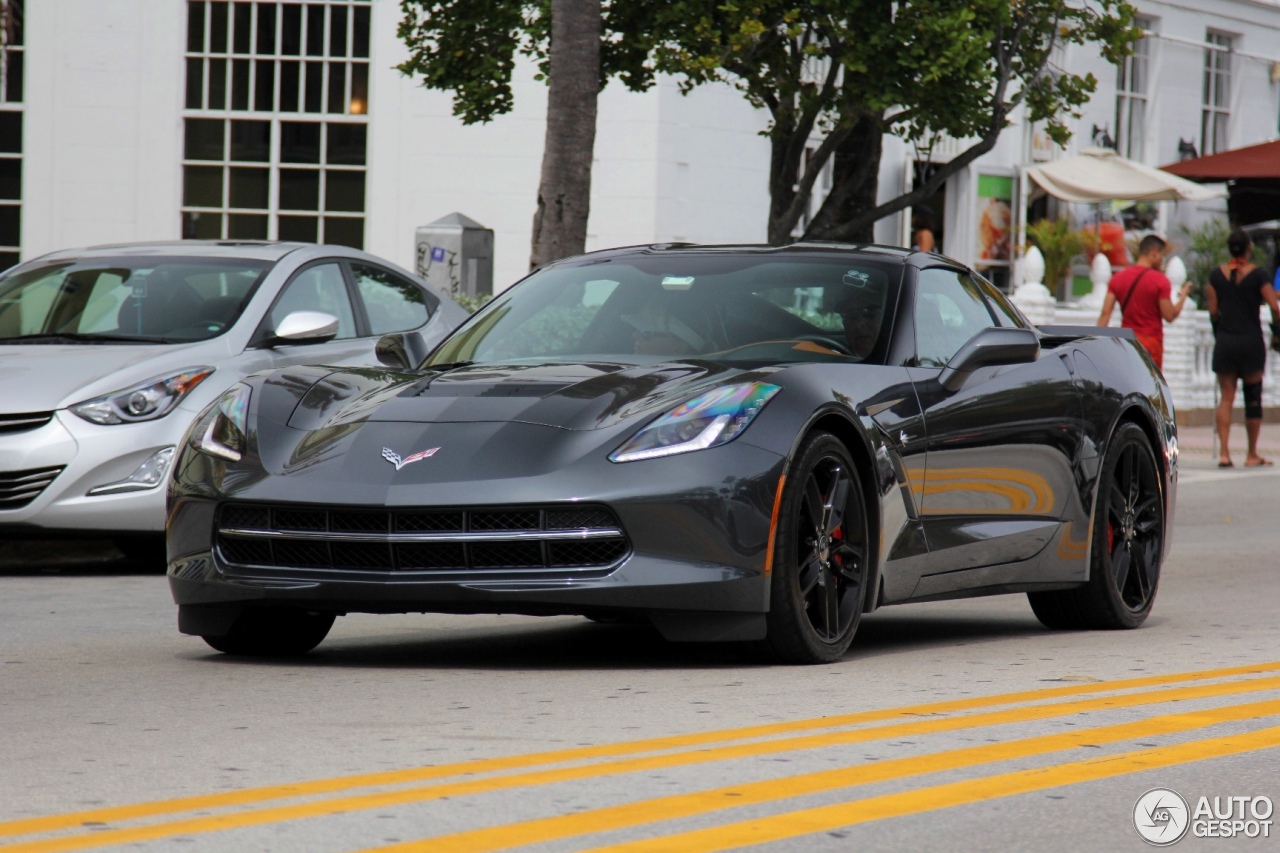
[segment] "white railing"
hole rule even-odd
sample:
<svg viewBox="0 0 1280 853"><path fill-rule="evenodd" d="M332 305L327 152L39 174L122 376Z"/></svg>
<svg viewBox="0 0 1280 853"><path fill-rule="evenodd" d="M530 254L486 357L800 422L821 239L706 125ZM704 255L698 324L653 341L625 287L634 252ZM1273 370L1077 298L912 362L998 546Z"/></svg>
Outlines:
<svg viewBox="0 0 1280 853"><path fill-rule="evenodd" d="M1179 410L1213 409L1217 404L1216 377L1210 368L1214 343L1208 311L1199 309L1191 299L1175 322L1165 325L1163 373L1172 391L1175 408ZM1024 281L1014 292L1012 299L1034 324L1096 325L1111 274L1110 264L1101 253L1095 257L1090 277L1094 285L1092 293L1075 302L1058 304L1041 281L1044 271L1044 261L1038 250L1032 247L1023 260ZM1276 379L1280 374L1280 354L1269 351L1264 379L1264 407L1280 406L1280 391ZM1166 267L1175 292L1186 279L1185 265L1175 256ZM1268 329L1269 310L1264 306L1261 313L1264 331ZM1119 309L1113 312L1111 326L1120 326ZM1236 394L1235 408L1243 408L1243 394Z"/></svg>

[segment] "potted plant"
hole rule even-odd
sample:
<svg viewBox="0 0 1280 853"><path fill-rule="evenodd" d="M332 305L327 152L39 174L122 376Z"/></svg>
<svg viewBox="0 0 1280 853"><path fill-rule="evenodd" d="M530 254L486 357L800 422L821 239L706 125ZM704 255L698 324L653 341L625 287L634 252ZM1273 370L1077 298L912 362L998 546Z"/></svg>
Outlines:
<svg viewBox="0 0 1280 853"><path fill-rule="evenodd" d="M1059 301L1065 301L1069 294L1067 281L1074 259L1096 245L1097 235L1084 230L1072 229L1065 219L1042 219L1026 227L1028 240L1039 249L1045 261L1045 285Z"/></svg>

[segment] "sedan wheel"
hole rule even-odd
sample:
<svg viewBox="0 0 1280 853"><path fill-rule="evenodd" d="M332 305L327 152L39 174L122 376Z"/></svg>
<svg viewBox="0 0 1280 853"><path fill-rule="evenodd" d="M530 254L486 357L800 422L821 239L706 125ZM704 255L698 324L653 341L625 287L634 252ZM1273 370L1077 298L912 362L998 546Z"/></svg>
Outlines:
<svg viewBox="0 0 1280 853"><path fill-rule="evenodd" d="M858 474L843 443L828 433L814 433L803 445L785 483L771 581L771 603L768 618L767 650L784 662L820 663L838 660L848 649L861 618L867 589L869 543L867 515Z"/></svg>
<svg viewBox="0 0 1280 853"><path fill-rule="evenodd" d="M305 654L316 647L327 635L335 620L335 614L320 614L285 608L249 608L240 614L224 636L202 636L206 643L216 650L233 655L260 656L293 656Z"/></svg>
<svg viewBox="0 0 1280 853"><path fill-rule="evenodd" d="M1101 471L1095 503L1089 584L1073 590L1028 594L1034 612L1046 627L1068 629L1091 628L1136 628L1148 617L1157 591L1164 544L1164 505L1155 457L1145 433L1133 423L1120 424Z"/></svg>

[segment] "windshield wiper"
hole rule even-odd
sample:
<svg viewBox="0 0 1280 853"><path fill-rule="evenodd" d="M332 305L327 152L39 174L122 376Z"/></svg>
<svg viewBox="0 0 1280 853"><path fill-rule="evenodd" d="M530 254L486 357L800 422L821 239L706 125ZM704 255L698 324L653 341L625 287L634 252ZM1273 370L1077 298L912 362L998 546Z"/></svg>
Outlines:
<svg viewBox="0 0 1280 853"><path fill-rule="evenodd" d="M4 338L0 338L0 344L17 343L145 343L166 344L179 342L168 338L163 338L123 335L91 333L77 333L66 332L60 333L31 334Z"/></svg>

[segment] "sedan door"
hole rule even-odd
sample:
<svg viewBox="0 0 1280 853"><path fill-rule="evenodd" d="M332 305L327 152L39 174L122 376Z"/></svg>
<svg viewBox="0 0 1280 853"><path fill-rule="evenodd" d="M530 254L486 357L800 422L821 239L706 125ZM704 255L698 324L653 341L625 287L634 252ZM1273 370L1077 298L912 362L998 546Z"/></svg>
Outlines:
<svg viewBox="0 0 1280 853"><path fill-rule="evenodd" d="M946 597L965 590L1084 579L1077 569L1085 531L1074 531L1063 521L1074 486L1073 466L1079 449L1081 401L1067 365L1056 353L1044 351L1031 363L978 367L953 391L939 382L940 372L969 339L986 328L1011 324L1010 318L995 309L966 271L943 266L919 270L915 290L916 360L910 369L924 413L927 448L920 511L929 548L927 570L915 588L914 598Z"/></svg>

